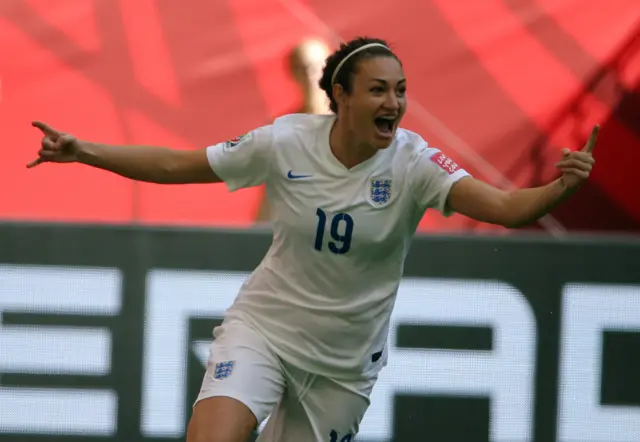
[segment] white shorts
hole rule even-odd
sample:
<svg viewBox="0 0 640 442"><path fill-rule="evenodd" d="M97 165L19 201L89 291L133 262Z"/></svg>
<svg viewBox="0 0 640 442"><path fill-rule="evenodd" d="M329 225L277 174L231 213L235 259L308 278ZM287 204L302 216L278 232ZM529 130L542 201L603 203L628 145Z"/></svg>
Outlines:
<svg viewBox="0 0 640 442"><path fill-rule="evenodd" d="M291 366L275 355L267 346L261 335L242 322L226 323L215 329L206 371L200 392L196 401L215 396L231 397L243 403L252 411L260 425L265 419L269 418L258 439L259 442L297 442L301 441L334 442L350 442L357 433L362 419L370 403L370 395L376 379L353 382L336 381L325 377L314 375Z"/></svg>

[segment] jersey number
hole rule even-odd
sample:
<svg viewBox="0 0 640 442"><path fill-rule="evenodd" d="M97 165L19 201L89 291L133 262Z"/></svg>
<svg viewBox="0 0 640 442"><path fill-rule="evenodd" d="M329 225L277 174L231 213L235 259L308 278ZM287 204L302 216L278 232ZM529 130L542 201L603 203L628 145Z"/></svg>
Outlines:
<svg viewBox="0 0 640 442"><path fill-rule="evenodd" d="M338 434L335 430L331 430L330 435L330 441L328 442L351 442L352 438L352 434L346 434L342 439L338 440L339 435Z"/></svg>
<svg viewBox="0 0 640 442"><path fill-rule="evenodd" d="M328 247L331 252L335 254L344 254L348 252L350 248L354 223L353 219L350 215L343 213L336 213L331 220L330 233L333 240L328 243ZM316 214L318 218L318 222L315 240L315 249L321 251L323 246L324 234L327 221L327 215L323 210L318 208ZM342 235L339 231L343 231Z"/></svg>

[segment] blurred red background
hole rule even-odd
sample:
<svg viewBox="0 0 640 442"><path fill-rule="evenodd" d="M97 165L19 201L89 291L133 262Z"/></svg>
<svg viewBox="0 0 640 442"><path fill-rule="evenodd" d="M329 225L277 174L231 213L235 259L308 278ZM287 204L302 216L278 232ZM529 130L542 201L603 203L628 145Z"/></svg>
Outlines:
<svg viewBox="0 0 640 442"><path fill-rule="evenodd" d="M534 227L551 232L574 231L625 232L640 231L640 194L634 171L640 161L640 6L639 0L486 0L478 2L379 0L375 2L326 0L301 1L245 0L171 2L167 1L3 0L0 4L0 121L3 137L3 160L0 164L0 218L15 220L165 224L247 227L253 225L262 191L250 188L230 195L223 185L165 186L137 183L89 167L45 165L28 171L24 165L35 157L40 136L29 124L35 118L80 137L108 143L163 145L183 149L200 148L241 134L292 108L299 96L286 71L285 54L305 36L321 36L334 44L361 34L388 39L403 60L409 81L410 104L404 127L419 132L431 145L438 146L481 179L504 188L540 185L556 176L553 168L562 147L580 148L596 122L603 126L596 151L597 165L591 180L573 199ZM429 213L420 225L421 231L501 231L456 215L448 219Z"/></svg>

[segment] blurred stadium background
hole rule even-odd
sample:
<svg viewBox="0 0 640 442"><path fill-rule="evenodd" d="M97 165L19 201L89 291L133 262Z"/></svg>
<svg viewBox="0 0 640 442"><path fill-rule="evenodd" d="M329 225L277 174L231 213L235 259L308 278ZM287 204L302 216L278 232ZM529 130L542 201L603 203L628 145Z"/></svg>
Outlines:
<svg viewBox="0 0 640 442"><path fill-rule="evenodd" d="M299 107L301 98L287 66L290 50L306 38L321 38L334 48L341 40L364 34L389 40L403 61L409 82L409 110L403 124L446 152L479 178L505 189L542 184L554 178L561 147L581 148L594 124L601 124L594 176L575 197L533 226L511 231L453 216L425 215L408 262L391 336L392 360L378 386L358 441L632 442L640 440L640 191L635 174L640 160L640 2L636 0L407 0L192 0L188 2L147 0L0 0L0 123L3 159L0 163L0 442L106 441L182 441L190 404L197 393L211 330L269 244L269 225L258 220L263 190L258 187L230 194L222 185L163 186L133 182L79 165L25 167L37 150L40 134L29 125L35 118L85 139L121 144L154 144L190 150L229 139Z"/></svg>

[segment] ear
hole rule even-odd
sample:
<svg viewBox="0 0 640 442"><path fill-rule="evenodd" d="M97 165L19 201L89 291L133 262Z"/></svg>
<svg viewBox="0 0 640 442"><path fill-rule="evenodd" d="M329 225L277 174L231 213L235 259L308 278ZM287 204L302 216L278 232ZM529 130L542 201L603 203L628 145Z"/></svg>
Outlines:
<svg viewBox="0 0 640 442"><path fill-rule="evenodd" d="M338 105L338 107L345 107L347 104L348 99L348 95L347 93L341 85L337 83L333 85L333 96L335 100Z"/></svg>

